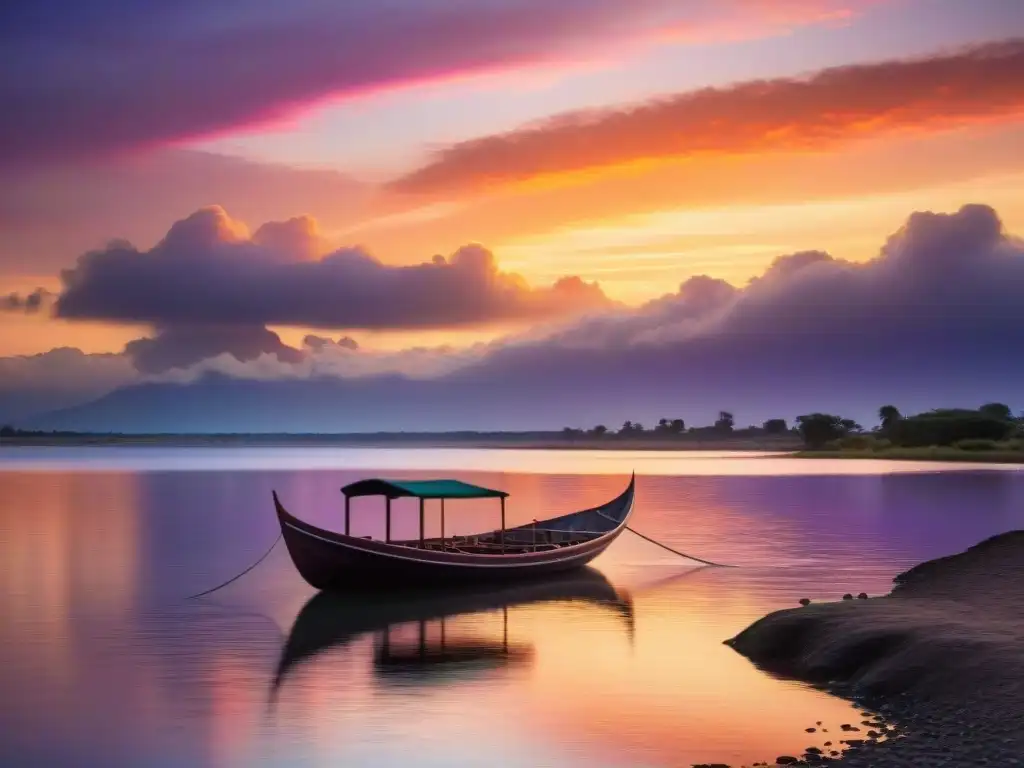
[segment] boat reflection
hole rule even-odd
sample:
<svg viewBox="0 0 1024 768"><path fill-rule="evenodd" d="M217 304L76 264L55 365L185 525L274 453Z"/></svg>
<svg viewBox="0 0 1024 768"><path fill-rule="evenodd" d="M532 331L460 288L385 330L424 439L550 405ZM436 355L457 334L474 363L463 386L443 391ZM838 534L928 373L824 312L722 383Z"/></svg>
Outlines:
<svg viewBox="0 0 1024 768"><path fill-rule="evenodd" d="M319 592L310 599L298 614L282 652L272 684L271 702L276 698L287 676L298 666L328 649L340 649L369 634L376 635L373 669L375 679L382 684L424 685L493 670L531 664L534 655L533 644L508 642L509 608L546 603L567 602L609 610L621 617L631 642L635 628L632 597L618 592L602 574L590 567L539 581L409 590L402 592ZM500 639L451 634L446 622L454 618L500 611L502 615L502 633ZM415 639L411 644L397 636L401 625L416 625ZM436 624L437 632L428 632L429 624Z"/></svg>
<svg viewBox="0 0 1024 768"><path fill-rule="evenodd" d="M534 658L534 645L527 643L510 643L508 636L508 606L502 606L502 636L500 640L482 636L451 635L445 617L438 620L439 635L436 639L428 636L428 621L418 621L416 639L412 644L395 638L390 626L383 631L375 644L373 663L373 672L377 683L413 686L452 682L508 669L529 666Z"/></svg>

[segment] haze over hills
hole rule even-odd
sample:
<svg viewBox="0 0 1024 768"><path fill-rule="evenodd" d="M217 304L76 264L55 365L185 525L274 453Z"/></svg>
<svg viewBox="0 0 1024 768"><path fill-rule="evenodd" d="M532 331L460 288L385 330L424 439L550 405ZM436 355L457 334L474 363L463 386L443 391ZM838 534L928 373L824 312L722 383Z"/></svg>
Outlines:
<svg viewBox="0 0 1024 768"><path fill-rule="evenodd" d="M161 383L124 387L88 404L28 418L18 425L33 429L136 433L453 431L458 430L552 430L565 425L587 427L600 423L616 427L629 418L650 427L663 416L678 416L693 424L710 424L719 409L734 410L738 426L815 411L838 412L868 425L875 423L878 405L893 402L910 412L957 404L972 406L992 400L1018 402L1016 387L1005 384L1024 375L1024 367L1011 355L974 356L975 364L989 371L984 377L973 375L974 365L957 370L941 355L908 354L904 365L890 369L885 361L870 364L844 363L813 371L799 370L798 350L773 350L737 363L702 368L686 366L683 360L644 360L639 353L621 360L618 369L604 370L604 360L567 360L546 378L535 367L505 372L490 370L419 382L395 376L349 381L330 378L266 381L237 379L212 373L191 384Z"/></svg>

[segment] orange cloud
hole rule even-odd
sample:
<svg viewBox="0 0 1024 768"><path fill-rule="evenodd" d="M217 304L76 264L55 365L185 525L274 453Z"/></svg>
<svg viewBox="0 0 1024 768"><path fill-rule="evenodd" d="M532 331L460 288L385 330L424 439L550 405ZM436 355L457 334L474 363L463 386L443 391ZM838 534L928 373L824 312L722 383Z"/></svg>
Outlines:
<svg viewBox="0 0 1024 768"><path fill-rule="evenodd" d="M465 193L483 188L535 182L546 177L573 174L661 159L771 151L818 150L869 136L908 131L935 131L1024 112L1024 40L1010 40L974 47L944 56L827 69L804 79L782 79L746 82L726 88L708 88L652 101L627 110L594 110L568 113L533 126L453 145L440 151L431 162L390 184L391 191L416 194Z"/></svg>

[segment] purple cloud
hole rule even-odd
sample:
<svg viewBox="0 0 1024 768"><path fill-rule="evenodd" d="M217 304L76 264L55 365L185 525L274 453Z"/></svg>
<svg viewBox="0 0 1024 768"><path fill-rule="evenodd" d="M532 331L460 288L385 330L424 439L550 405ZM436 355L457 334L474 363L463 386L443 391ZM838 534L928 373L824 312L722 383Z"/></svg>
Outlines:
<svg viewBox="0 0 1024 768"><path fill-rule="evenodd" d="M684 0L560 0L448 0L444 2L359 0L331 3L320 0L225 2L130 0L37 0L31 3L4 3L0 19L0 164L50 161L215 133L242 124L273 120L327 96L361 92L465 73L607 53L607 42L646 36L659 29L696 30L763 23L772 27L820 19L823 12L840 4L835 0L821 0L781 9L764 0L727 0L710 12L706 3Z"/></svg>
<svg viewBox="0 0 1024 768"><path fill-rule="evenodd" d="M327 349L344 349L352 351L358 350L359 346L357 342L349 337L342 337L336 340L311 334L307 334L303 340L303 346L317 352Z"/></svg>
<svg viewBox="0 0 1024 768"><path fill-rule="evenodd" d="M53 298L53 294L45 289L39 288L26 294L11 293L6 296L0 297L0 310L15 312L22 312L30 314L38 312L49 300Z"/></svg>
<svg viewBox="0 0 1024 768"><path fill-rule="evenodd" d="M240 362L255 360L264 355L274 355L281 363L300 363L306 357L302 351L284 344L277 334L261 326L197 326L187 325L160 329L153 337L137 339L126 344L124 353L140 373L149 374L162 373L175 368L185 368L222 354L230 355Z"/></svg>
<svg viewBox="0 0 1024 768"><path fill-rule="evenodd" d="M884 245L877 259L860 265L813 252L780 258L762 276L742 289L705 277L688 280L678 292L633 310L618 309L606 316L584 320L543 339L505 339L423 379L395 373L354 377L318 364L319 353L272 376L249 374L241 363L218 377L154 388L140 404L133 389L113 393L95 406L73 410L39 424L98 429L244 430L535 429L637 420L648 423L666 415L707 423L720 408L734 410L741 424L816 410L837 411L870 424L879 405L890 402L908 411L958 404L972 406L994 400L1018 404L1024 361L1016 351L1024 346L1024 243L1005 232L996 213L987 206L969 205L952 214L916 213ZM284 414L271 406L284 398L296 405ZM330 351L337 359L359 358L363 352Z"/></svg>
<svg viewBox="0 0 1024 768"><path fill-rule="evenodd" d="M173 225L163 240L150 250L141 252L124 242L82 255L75 266L62 273L64 287L55 305L58 318L150 323L159 326L261 326L269 324L327 328L394 329L445 328L497 322L528 321L576 315L612 306L599 287L574 277L563 278L550 287L532 289L517 275L500 272L493 255L480 245L463 246L448 259L436 255L431 261L411 266L387 266L359 248L344 249L313 259L315 228L308 218L264 225L251 237L219 207L204 209Z"/></svg>
<svg viewBox="0 0 1024 768"><path fill-rule="evenodd" d="M113 234L136 243L154 243L167 232L168 217L178 212L194 210L200 204L219 203L243 221L266 221L282 215L282 201L286 201L288 214L307 213L333 228L344 228L362 216L369 194L368 188L333 170L301 169L182 149L166 149L100 162L82 162L57 167L4 169L4 183L0 185L0 270L7 274L35 275L58 270L68 264L68 256L106 243Z"/></svg>

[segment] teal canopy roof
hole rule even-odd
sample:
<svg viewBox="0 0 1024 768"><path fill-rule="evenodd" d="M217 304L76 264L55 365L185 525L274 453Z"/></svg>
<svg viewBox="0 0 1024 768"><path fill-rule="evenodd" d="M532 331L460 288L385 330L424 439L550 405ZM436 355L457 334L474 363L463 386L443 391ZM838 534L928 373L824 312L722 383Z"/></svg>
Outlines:
<svg viewBox="0 0 1024 768"><path fill-rule="evenodd" d="M477 486L457 480L449 479L414 481L403 481L379 479L366 479L345 486L340 490L348 497L381 495L392 498L407 497L430 499L503 498L508 496L507 492Z"/></svg>

